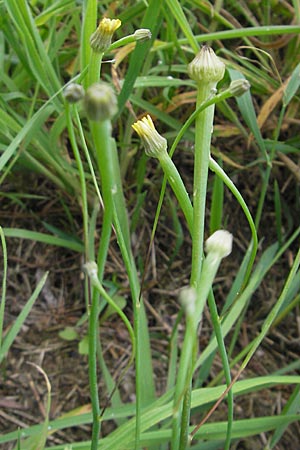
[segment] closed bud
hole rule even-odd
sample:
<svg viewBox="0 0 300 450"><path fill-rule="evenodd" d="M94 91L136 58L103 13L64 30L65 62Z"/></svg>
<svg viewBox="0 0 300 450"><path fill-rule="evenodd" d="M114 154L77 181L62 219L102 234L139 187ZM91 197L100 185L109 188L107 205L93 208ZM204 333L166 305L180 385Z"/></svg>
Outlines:
<svg viewBox="0 0 300 450"><path fill-rule="evenodd" d="M134 36L136 41L138 41L143 42L148 40L151 39L152 35L151 31L148 29L139 29L135 31Z"/></svg>
<svg viewBox="0 0 300 450"><path fill-rule="evenodd" d="M98 278L98 267L95 261L89 261L85 263L83 267L85 271L89 277L92 281L96 281Z"/></svg>
<svg viewBox="0 0 300 450"><path fill-rule="evenodd" d="M84 96L84 90L82 86L78 84L73 83L69 83L71 84L67 85L63 92L63 94L68 103L75 103L81 100Z"/></svg>
<svg viewBox="0 0 300 450"><path fill-rule="evenodd" d="M200 51L193 60L188 66L188 73L191 79L195 80L197 84L204 82L205 83L210 83L215 84L223 78L225 71L225 66L223 62L219 59L211 48L207 46L203 46Z"/></svg>
<svg viewBox="0 0 300 450"><path fill-rule="evenodd" d="M86 112L89 119L93 121L104 121L112 118L117 112L117 100L114 92L110 85L106 83L95 83L87 89L86 93L84 97L84 107Z"/></svg>
<svg viewBox="0 0 300 450"><path fill-rule="evenodd" d="M179 295L179 299L185 311L187 316L191 316L195 315L196 307L196 303L197 295L196 291L193 287L189 286L182 288Z"/></svg>
<svg viewBox="0 0 300 450"><path fill-rule="evenodd" d="M230 83L229 90L232 95L238 97L242 95L249 90L251 86L248 80L244 79L237 79L239 80L234 80Z"/></svg>
<svg viewBox="0 0 300 450"><path fill-rule="evenodd" d="M103 18L95 32L91 35L90 40L90 44L92 49L97 53L103 53L110 47L113 34L121 25L121 21L119 19L115 19Z"/></svg>
<svg viewBox="0 0 300 450"><path fill-rule="evenodd" d="M217 259L221 259L227 256L231 253L232 249L232 244L233 238L232 234L225 230L217 230L206 240L205 247L207 254L212 256Z"/></svg>

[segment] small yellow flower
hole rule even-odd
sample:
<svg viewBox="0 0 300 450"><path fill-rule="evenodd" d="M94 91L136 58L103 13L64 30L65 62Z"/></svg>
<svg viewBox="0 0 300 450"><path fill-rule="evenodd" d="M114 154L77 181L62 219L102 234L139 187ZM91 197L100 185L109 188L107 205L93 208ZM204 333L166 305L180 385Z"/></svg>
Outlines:
<svg viewBox="0 0 300 450"><path fill-rule="evenodd" d="M108 49L111 44L112 37L114 32L121 26L121 22L119 19L115 19L103 18L99 24L99 25L95 32L91 35L90 42L91 47L95 52L100 53L104 53Z"/></svg>
<svg viewBox="0 0 300 450"><path fill-rule="evenodd" d="M131 126L137 133L141 139L145 149L146 154L151 157L158 158L162 152L166 152L167 148L167 140L158 133L156 129L150 116L148 115L139 120Z"/></svg>

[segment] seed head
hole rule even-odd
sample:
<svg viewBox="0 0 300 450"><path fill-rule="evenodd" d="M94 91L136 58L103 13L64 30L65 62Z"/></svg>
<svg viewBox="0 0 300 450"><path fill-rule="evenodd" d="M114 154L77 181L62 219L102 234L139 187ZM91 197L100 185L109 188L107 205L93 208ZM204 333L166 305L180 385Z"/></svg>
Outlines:
<svg viewBox="0 0 300 450"><path fill-rule="evenodd" d="M204 82L207 83L213 83L215 84L223 78L225 70L225 66L223 62L219 59L211 48L207 46L203 46L200 51L193 60L188 66L188 73L191 78L196 81L197 84Z"/></svg>
<svg viewBox="0 0 300 450"><path fill-rule="evenodd" d="M148 115L139 120L131 126L137 133L141 139L145 148L145 151L148 156L156 158L159 158L159 156L162 152L166 152L167 148L167 140L158 133L156 129L150 116Z"/></svg>
<svg viewBox="0 0 300 450"><path fill-rule="evenodd" d="M100 53L104 53L108 49L111 44L112 37L114 32L121 26L121 22L119 19L115 19L103 18L99 24L99 25L95 32L91 35L90 39L90 43L91 47L95 52Z"/></svg>

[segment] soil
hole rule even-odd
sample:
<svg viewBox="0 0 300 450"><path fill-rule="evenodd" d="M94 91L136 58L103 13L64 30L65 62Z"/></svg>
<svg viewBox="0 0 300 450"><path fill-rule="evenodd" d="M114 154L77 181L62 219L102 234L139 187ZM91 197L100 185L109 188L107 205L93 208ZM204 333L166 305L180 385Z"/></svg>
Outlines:
<svg viewBox="0 0 300 450"><path fill-rule="evenodd" d="M45 415L45 402L47 391L44 379L32 363L42 367L50 380L52 395L50 419L54 419L76 408L86 412L90 411L87 356L79 353L79 343L87 334L87 321L83 320L86 309L84 297L83 259L79 253L25 239L7 238L8 260L7 295L4 334L10 329L43 274L49 270L47 282L13 344L1 368L0 401L0 432L4 433L41 423ZM179 215L183 233L183 241L178 253L170 256L170 249L175 249L176 239L170 208L165 203L145 277L144 294L151 333L156 387L158 395L164 392L166 381L169 339L179 310L178 293L181 287L188 284L190 269L191 243L183 218ZM26 193L38 194L42 198L17 200L7 195L2 197L0 216L2 226L46 232L45 223L81 236L82 225L80 209L75 200L64 196L48 181L35 179L29 192L27 174L21 172L17 178L8 180L4 188L6 194L14 192L23 185ZM282 368L299 358L300 335L299 309L297 306L268 336L243 374L242 378L269 374ZM241 350L258 333L263 320L280 293L294 254L288 250L272 269L254 296L239 334L235 352ZM248 226L230 194L225 192L225 215L226 229L234 233L234 250L232 256L222 264L216 282L216 296L220 309L251 237ZM159 192L159 174L155 161L150 161L145 185L148 191L133 237L135 255L140 266L144 264L150 240L151 229ZM130 355L131 345L126 329L116 316L111 316L101 327L101 340L106 362L116 380ZM236 419L280 414L293 389L284 386L235 399L235 415ZM132 317L127 278L124 272L114 236L104 277L118 288L118 294L127 298L126 315ZM255 209L259 187L259 173L256 167L244 171L245 176L233 175L251 208ZM259 254L277 238L274 223L272 193L269 193L270 213L267 202L260 233L261 245ZM48 446L90 439L90 426L86 425L60 431L49 437ZM299 448L300 426L296 423L290 426L275 449L282 450ZM235 442L231 449L262 449L267 444L268 434ZM175 159L187 184L191 184L192 154L184 151ZM121 383L123 402L134 400L134 373L132 368ZM210 315L206 310L201 337L202 347L208 342L211 331ZM280 162L275 170L282 189L290 174ZM62 339L59 333L67 327L75 327L79 337L71 341ZM285 200L293 204L295 183L291 178L285 190ZM222 403L210 420L226 420L226 406ZM107 397L102 377L99 372L100 403L104 405ZM217 356L211 371L211 378L222 369L220 360ZM227 141L223 144L233 150L239 144ZM68 205L72 220L66 214L64 204ZM107 434L115 424L111 423L103 431ZM8 443L2 449L9 450L14 446ZM228 345L232 336L227 336ZM130 190L126 193L130 201ZM244 158L240 155L240 164Z"/></svg>

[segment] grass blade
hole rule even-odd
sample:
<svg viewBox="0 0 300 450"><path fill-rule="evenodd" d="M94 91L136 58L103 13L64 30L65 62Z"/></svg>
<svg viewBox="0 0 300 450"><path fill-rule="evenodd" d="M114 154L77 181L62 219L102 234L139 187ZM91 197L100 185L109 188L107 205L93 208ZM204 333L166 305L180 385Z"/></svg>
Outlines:
<svg viewBox="0 0 300 450"><path fill-rule="evenodd" d="M7 334L3 342L3 344L0 350L0 365L10 348L14 340L18 334L21 328L27 317L30 312L33 305L41 291L47 279L48 273L45 273L37 285L33 293L23 308L21 312L13 325Z"/></svg>

